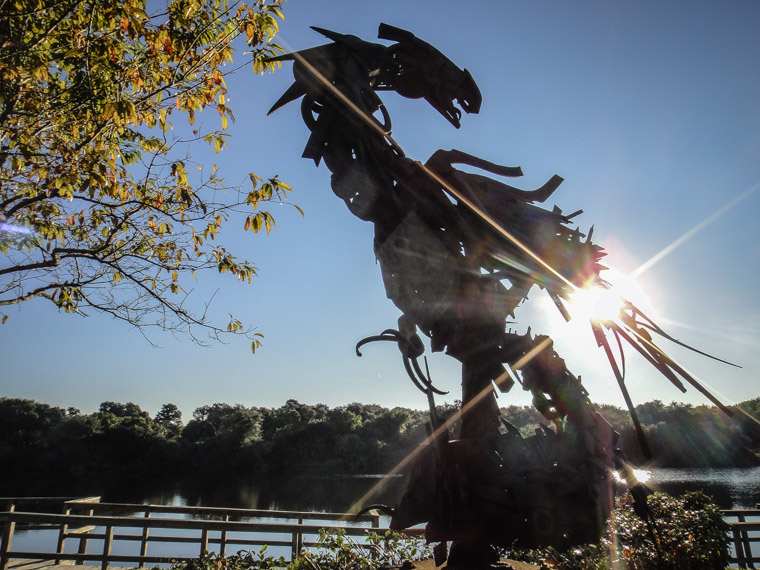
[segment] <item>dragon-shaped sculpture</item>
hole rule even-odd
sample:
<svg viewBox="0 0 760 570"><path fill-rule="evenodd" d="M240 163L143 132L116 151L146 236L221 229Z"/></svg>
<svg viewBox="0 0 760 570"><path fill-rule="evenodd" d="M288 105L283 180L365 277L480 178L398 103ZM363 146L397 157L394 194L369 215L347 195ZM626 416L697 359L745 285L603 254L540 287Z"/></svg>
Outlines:
<svg viewBox="0 0 760 570"><path fill-rule="evenodd" d="M549 210L541 207L564 180L555 174L538 190L524 191L488 176L521 177L521 168L500 166L457 150L437 150L424 165L407 157L391 135L391 119L377 92L393 91L405 97L425 99L457 129L463 113L478 113L482 95L469 72L456 66L439 51L407 31L381 23L378 38L395 42L388 46L318 28L333 43L273 58L293 61L294 82L273 106L270 113L301 97L301 114L311 133L302 156L326 164L331 173L331 188L354 215L375 225L374 249L388 296L402 312L397 328L358 343L384 339L397 343L410 378L428 397L431 408L431 437L407 477L407 490L392 512L391 527L401 529L425 522L427 540L441 543L436 551L439 562L447 556L446 542L453 541L448 567L488 566L494 559L492 545L570 545L599 539L613 504L612 470L618 470L636 498L638 511L646 518L646 491L636 480L617 443L618 435L595 410L580 380L569 371L546 336L505 332L505 324L535 284L546 291L567 319L566 302L580 288L610 286L601 278L603 250L570 223L581 211L565 214L556 206ZM682 378L727 412L731 413L652 341L655 335L676 342L630 302L624 301L617 319L591 322L597 342L606 352L633 419L645 456L649 452L610 342L629 344L683 392ZM425 349L417 331L429 337L432 351L443 351L462 362L462 411L458 434L436 417L432 395L440 392L417 361ZM547 426L528 438L500 418L494 389L507 393L517 381L532 394L535 407L547 419ZM478 174L454 168L462 163L487 174Z"/></svg>

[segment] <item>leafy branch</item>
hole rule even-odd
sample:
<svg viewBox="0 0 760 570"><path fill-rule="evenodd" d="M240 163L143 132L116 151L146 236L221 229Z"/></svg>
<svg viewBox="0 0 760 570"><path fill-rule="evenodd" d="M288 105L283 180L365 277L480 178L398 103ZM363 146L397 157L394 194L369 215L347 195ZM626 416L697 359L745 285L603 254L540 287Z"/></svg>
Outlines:
<svg viewBox="0 0 760 570"><path fill-rule="evenodd" d="M256 266L231 254L220 241L222 229L229 222L238 219L246 232L272 231L275 218L262 207L272 200L284 201L291 188L275 175L266 181L252 172L243 184L229 185L213 166L209 174L180 152L189 145L208 144L217 154L226 146L228 134L223 132L234 117L227 103L226 77L240 66L230 69L235 42L246 40L255 73L276 69L266 58L283 51L273 41L282 15L279 0L256 0L251 6L235 1L174 0L149 17L144 0L76 0L72 1L18 0L0 3L3 42L0 46L0 254L0 306L15 305L36 297L47 299L66 312L84 313L87 308L112 315L141 329L156 327L189 334L197 343L206 342L193 331L201 329L216 340L229 333L250 336L253 350L260 344L260 336L231 316L227 326L211 323L204 311L198 316L187 308L188 293L180 285L181 276L211 269L248 282L256 275ZM202 134L196 129L190 141L172 137L172 114L185 116L190 126L207 106L217 111L222 129ZM190 175L190 166L198 166L198 174Z"/></svg>

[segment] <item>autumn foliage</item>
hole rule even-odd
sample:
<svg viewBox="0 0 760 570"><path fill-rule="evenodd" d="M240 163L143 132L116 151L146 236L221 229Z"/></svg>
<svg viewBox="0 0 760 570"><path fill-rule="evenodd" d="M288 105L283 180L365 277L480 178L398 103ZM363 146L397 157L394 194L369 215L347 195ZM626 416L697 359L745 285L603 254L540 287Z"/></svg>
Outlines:
<svg viewBox="0 0 760 570"><path fill-rule="evenodd" d="M275 176L266 181L253 173L242 183L229 185L212 164L193 164L188 157L189 145L208 143L217 154L227 143L226 127L233 118L224 77L237 69L232 65L235 45L248 50L241 67L252 67L257 74L275 67L265 59L282 51L273 41L281 14L279 0L256 0L251 6L225 0L175 0L166 5L151 1L148 14L145 0L12 0L0 3L0 252L4 255L0 273L0 307L44 297L66 312L103 311L139 327L159 326L192 334L197 328L213 335L229 332L249 334L249 329L233 318L227 327L187 310L181 278L207 268L248 281L257 273L253 264L236 258L219 238L224 223L233 221L252 231L271 230L274 218L261 206L273 198L281 199L290 188ZM206 108L218 117L220 130L205 133L194 129L196 115ZM172 120L181 120L184 135L174 134Z"/></svg>

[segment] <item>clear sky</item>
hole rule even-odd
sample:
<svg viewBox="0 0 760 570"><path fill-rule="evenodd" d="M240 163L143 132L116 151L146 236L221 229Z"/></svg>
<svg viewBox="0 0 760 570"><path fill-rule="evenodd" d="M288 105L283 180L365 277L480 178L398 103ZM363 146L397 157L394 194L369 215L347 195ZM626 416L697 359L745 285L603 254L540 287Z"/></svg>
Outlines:
<svg viewBox="0 0 760 570"><path fill-rule="evenodd" d="M514 185L534 189L556 173L566 180L547 205L585 212L576 219L583 231L595 225L594 241L608 249L607 263L626 275L644 267L637 280L659 322L676 338L743 366L733 369L673 347L672 354L729 404L759 396L760 304L757 297L760 262L760 4L753 2L488 1L477 3L425 1L288 0L279 43L296 50L326 42L309 24L375 41L380 21L410 30L471 72L484 95L480 115L465 115L457 131L423 101L407 101L392 93L381 95L393 118L393 135L409 156L424 161L437 149L456 148L498 163L522 166L526 176ZM233 250L257 264L260 276L249 286L207 274L197 289L200 296L219 288L209 314L224 323L230 311L265 335L264 347L252 356L245 338L205 349L167 333L152 333L157 349L124 324L96 314L85 318L58 313L48 302L34 301L9 311L10 318L0 329L0 394L94 411L102 400L133 401L154 414L166 401L179 405L187 422L194 407L219 402L278 407L289 398L333 406L356 402L424 408L427 401L407 380L396 348L386 343L367 346L361 359L353 354L357 340L395 326L399 312L386 297L372 251L372 226L353 217L329 189L329 171L299 157L308 135L296 103L266 118L266 111L293 80L289 64L276 74L257 77L247 68L228 81L229 103L236 116L227 150L209 158L230 181L242 180L248 171L280 176L295 188L291 199L306 212L303 219L293 208L274 206L278 226L270 236L233 235ZM585 327L565 327L556 310L546 311L546 294L535 288L513 327L556 335L558 351L588 388L594 401L623 405L614 379ZM693 388L683 395L629 352L627 381L634 402L679 400L695 404L707 402ZM430 361L434 383L451 391L448 402L459 396L459 363L440 354ZM529 402L517 389L499 398L502 405ZM200 116L201 121L216 128L219 118Z"/></svg>

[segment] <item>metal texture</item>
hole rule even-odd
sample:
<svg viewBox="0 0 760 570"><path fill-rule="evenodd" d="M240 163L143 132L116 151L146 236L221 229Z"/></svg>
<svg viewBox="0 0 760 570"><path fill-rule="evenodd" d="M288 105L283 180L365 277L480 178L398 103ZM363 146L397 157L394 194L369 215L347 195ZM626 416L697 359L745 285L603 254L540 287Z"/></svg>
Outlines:
<svg viewBox="0 0 760 570"><path fill-rule="evenodd" d="M535 285L547 292L566 319L568 298L581 287L609 287L601 277L603 249L591 241L593 228L586 234L570 225L577 214L542 207L564 180L556 174L537 190L523 190L493 177L522 177L521 167L500 166L458 150L438 150L423 164L407 157L391 135L391 119L378 93L391 90L405 97L424 99L457 129L464 113L478 113L482 95L470 74L412 33L381 23L378 38L396 42L387 46L315 27L331 43L273 59L293 61L294 82L269 112L301 97L301 112L310 134L302 156L325 164L331 172L331 188L355 216L374 225L374 247L387 295L402 312L397 329L361 341L356 348L376 339L397 342L409 377L428 398L431 409L431 437L407 474L408 488L393 512L391 527L401 529L425 522L428 540L453 543L448 566L487 566L493 562L492 545L550 545L561 547L597 540L604 528L613 503L612 470L617 469L630 486L642 515L647 516L645 489L634 478L609 424L596 412L580 380L569 371L546 336L505 332L505 324ZM591 322L598 343L606 352L647 454L646 442L625 387L624 376L609 342L629 344L681 390L680 376L731 413L652 342L655 335L674 341L634 305L625 301L617 320ZM462 362L462 410L458 434L436 417L432 394L440 392L417 363L425 348L417 332L429 337L432 351L443 351ZM546 426L528 438L500 419L494 388L507 392L518 380L533 395L533 404L546 420ZM481 171L477 174L456 169L460 163Z"/></svg>

